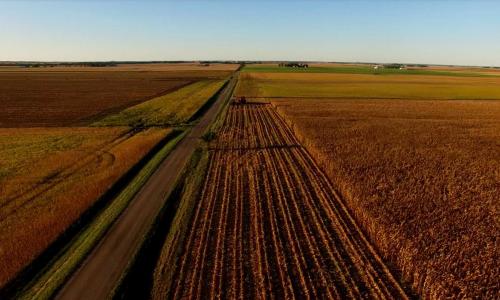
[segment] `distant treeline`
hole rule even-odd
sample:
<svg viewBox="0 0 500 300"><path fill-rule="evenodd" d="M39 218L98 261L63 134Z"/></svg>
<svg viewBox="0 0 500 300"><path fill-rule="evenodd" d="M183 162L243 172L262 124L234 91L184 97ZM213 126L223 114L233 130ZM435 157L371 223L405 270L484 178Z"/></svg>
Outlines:
<svg viewBox="0 0 500 300"><path fill-rule="evenodd" d="M402 64L392 63L394 64L384 64L383 67L387 69L398 69L403 68L406 66Z"/></svg>
<svg viewBox="0 0 500 300"><path fill-rule="evenodd" d="M428 67L428 65L424 64L408 64L405 66L410 67Z"/></svg>
<svg viewBox="0 0 500 300"><path fill-rule="evenodd" d="M281 63L280 62L279 67L284 67L301 68L308 68L309 66L308 64L304 63Z"/></svg>
<svg viewBox="0 0 500 300"><path fill-rule="evenodd" d="M428 65L422 64L404 64L396 63L392 63L390 64L384 64L383 67L387 69L399 69L411 67L428 67Z"/></svg>
<svg viewBox="0 0 500 300"><path fill-rule="evenodd" d="M117 66L117 64L113 62L85 62L83 63L22 63L6 64L3 66L16 66L28 68L36 68L45 67L43 68L52 67L58 67L62 66L71 67L112 67Z"/></svg>
<svg viewBox="0 0 500 300"><path fill-rule="evenodd" d="M97 62L47 62L25 61L12 62L0 61L0 66L14 66L31 68L46 67L68 66L73 67L113 67L119 64L167 64L190 63L196 63L196 61L119 61ZM229 63L241 63L236 61L216 61L199 61L200 65L210 66L210 64Z"/></svg>

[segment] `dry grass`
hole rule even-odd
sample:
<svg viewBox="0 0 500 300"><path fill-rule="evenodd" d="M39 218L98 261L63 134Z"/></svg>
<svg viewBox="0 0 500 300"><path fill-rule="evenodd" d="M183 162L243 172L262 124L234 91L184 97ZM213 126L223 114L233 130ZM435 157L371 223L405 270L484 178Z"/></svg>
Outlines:
<svg viewBox="0 0 500 300"><path fill-rule="evenodd" d="M289 122L298 136L343 195L348 205L371 239L378 247L385 258L394 263L422 296L438 299L474 298L498 299L500 295L499 235L500 231L500 101L486 101L335 100L296 99L292 100L272 100L279 111ZM428 89L419 94L429 93Z"/></svg>
<svg viewBox="0 0 500 300"><path fill-rule="evenodd" d="M151 129L138 133L122 128L56 128L0 129L0 161L2 173L0 177L0 238L0 286L2 286L38 255L70 225L123 174L142 158L146 153L168 133L171 129Z"/></svg>

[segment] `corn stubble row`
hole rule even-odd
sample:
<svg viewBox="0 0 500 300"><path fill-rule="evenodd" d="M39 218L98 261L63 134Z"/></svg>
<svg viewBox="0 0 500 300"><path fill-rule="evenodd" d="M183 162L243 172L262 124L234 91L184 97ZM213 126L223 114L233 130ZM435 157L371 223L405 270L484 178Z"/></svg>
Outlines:
<svg viewBox="0 0 500 300"><path fill-rule="evenodd" d="M165 298L176 299L185 297L194 299L209 298L268 298L272 296L279 299L306 298L368 298L383 299L394 298L405 299L406 294L364 236L333 190L328 181L305 150L298 144L291 131L270 105L247 104L231 106L218 137L211 145L208 173L192 219L191 229L185 242L183 252L176 267L173 282L163 282L159 277L154 283L158 285L170 285L169 289L156 287L155 290L169 290L168 294L154 294L155 298Z"/></svg>
<svg viewBox="0 0 500 300"><path fill-rule="evenodd" d="M272 102L317 162L346 199L346 203L383 256L398 267L420 295L434 299L478 298L485 299L500 299L499 224L500 166L500 121L500 103L493 101L462 101L326 100L285 100Z"/></svg>

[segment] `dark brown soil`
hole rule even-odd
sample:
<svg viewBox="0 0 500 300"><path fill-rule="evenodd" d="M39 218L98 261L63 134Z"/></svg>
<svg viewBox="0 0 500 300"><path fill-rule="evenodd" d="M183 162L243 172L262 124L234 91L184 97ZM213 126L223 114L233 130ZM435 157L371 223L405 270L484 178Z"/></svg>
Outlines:
<svg viewBox="0 0 500 300"><path fill-rule="evenodd" d="M228 72L222 71L128 72L90 72L0 72L0 127L33 127L85 125L104 115L119 111L130 106L177 89L201 79L226 76Z"/></svg>

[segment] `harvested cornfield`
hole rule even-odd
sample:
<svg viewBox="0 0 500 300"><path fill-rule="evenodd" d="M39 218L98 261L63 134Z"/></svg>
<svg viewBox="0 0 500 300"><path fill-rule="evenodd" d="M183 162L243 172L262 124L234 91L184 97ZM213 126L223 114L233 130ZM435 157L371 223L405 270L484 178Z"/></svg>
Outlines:
<svg viewBox="0 0 500 300"><path fill-rule="evenodd" d="M0 287L15 276L19 271L25 267L56 239L107 191L122 176L172 130L153 128L139 132L123 127L107 128L24 128L0 129L0 165L2 169L0 177Z"/></svg>
<svg viewBox="0 0 500 300"><path fill-rule="evenodd" d="M161 278L172 266L158 265L153 296L158 299L201 298L262 299L272 295L278 299L291 298L350 298L407 299L405 292L365 237L326 178L305 150L298 144L291 131L270 105L266 104L231 105L217 139L210 144L208 173L191 221L191 226L171 283ZM164 251L169 251L166 244Z"/></svg>

